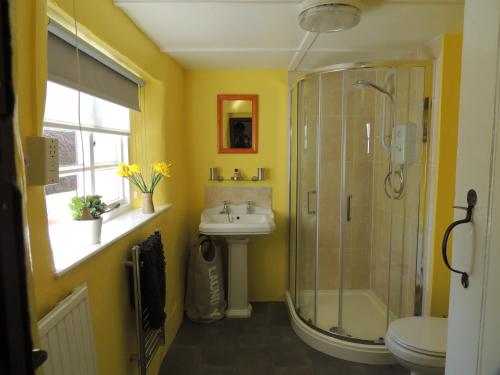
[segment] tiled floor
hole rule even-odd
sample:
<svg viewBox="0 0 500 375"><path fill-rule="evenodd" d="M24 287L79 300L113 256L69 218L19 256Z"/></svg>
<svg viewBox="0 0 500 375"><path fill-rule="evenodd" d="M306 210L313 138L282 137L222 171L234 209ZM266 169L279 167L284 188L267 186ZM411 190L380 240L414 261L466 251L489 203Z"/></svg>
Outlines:
<svg viewBox="0 0 500 375"><path fill-rule="evenodd" d="M284 303L253 303L253 311L251 319L227 319L211 324L195 324L186 319L179 331L170 350L167 355L160 371L160 375L189 375L193 374L208 375L244 374L253 375L327 375L409 375L408 371L397 365L383 366L363 365L340 360L323 354L309 347L300 340L292 330Z"/></svg>

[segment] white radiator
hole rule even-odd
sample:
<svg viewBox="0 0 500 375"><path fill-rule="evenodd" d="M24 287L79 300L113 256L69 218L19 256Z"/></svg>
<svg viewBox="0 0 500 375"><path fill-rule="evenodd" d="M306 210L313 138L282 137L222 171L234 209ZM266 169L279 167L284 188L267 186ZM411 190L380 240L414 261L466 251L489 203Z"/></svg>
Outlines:
<svg viewBox="0 0 500 375"><path fill-rule="evenodd" d="M42 349L47 350L49 358L43 366L45 375L98 375L96 360L95 348L88 297L87 285L83 284L70 295L62 301L38 323Z"/></svg>

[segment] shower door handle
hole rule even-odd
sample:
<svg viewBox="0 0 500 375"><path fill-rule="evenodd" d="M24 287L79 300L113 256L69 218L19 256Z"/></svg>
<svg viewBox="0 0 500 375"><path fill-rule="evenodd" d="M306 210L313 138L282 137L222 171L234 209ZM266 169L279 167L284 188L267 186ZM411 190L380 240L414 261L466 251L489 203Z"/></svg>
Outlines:
<svg viewBox="0 0 500 375"><path fill-rule="evenodd" d="M455 273L461 274L461 283L464 288L468 288L469 284L469 276L467 272L461 271L454 268L450 265L447 254L447 245L449 237L454 228L462 224L468 223L472 221L473 210L477 202L477 194L475 190L472 189L468 191L467 198L468 207L459 207L455 206L454 208L458 208L466 210L466 216L463 220L458 220L449 225L445 232L442 245L442 254L445 265L447 266L449 270Z"/></svg>
<svg viewBox="0 0 500 375"><path fill-rule="evenodd" d="M315 209L311 209L310 200L311 202L311 196L312 194L316 194L316 190L312 190L307 192L307 213L310 214L316 214L316 210Z"/></svg>
<svg viewBox="0 0 500 375"><path fill-rule="evenodd" d="M346 217L347 221L350 222L352 218L351 215L351 210L352 194L349 194L347 198L347 202Z"/></svg>

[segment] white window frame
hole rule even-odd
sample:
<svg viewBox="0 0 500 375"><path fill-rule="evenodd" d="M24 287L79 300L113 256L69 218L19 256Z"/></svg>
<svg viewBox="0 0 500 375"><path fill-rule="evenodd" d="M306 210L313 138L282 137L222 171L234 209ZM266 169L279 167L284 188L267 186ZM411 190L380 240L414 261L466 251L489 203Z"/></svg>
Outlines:
<svg viewBox="0 0 500 375"><path fill-rule="evenodd" d="M112 129L81 126L81 130L89 133L89 141L88 148L90 151L89 159L91 164L84 168L80 165L64 166L59 166L59 176L60 178L88 171L91 178L91 191L86 194L90 195L99 194L95 190L95 172L99 170L105 170L112 167L117 168L120 161L128 164L129 146L129 140L131 135L129 132ZM103 163L96 166L94 162L93 133L98 133L122 136L120 160L116 163ZM110 205L120 203L119 207L102 216L105 222L131 209L132 210L130 182L126 179L122 177L123 199L105 203ZM57 131L58 130L67 130L79 132L80 128L72 124L59 123L55 122L44 121L44 129Z"/></svg>

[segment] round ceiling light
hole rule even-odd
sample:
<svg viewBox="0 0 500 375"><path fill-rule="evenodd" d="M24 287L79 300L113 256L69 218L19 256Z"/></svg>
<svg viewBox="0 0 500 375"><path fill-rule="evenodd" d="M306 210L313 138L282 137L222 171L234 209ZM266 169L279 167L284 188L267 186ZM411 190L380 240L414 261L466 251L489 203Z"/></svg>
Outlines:
<svg viewBox="0 0 500 375"><path fill-rule="evenodd" d="M306 1L306 5L300 13L298 19L300 27L307 31L318 33L329 33L341 31L349 29L355 26L360 22L361 16L361 10L359 7L359 2L350 0L340 1Z"/></svg>

